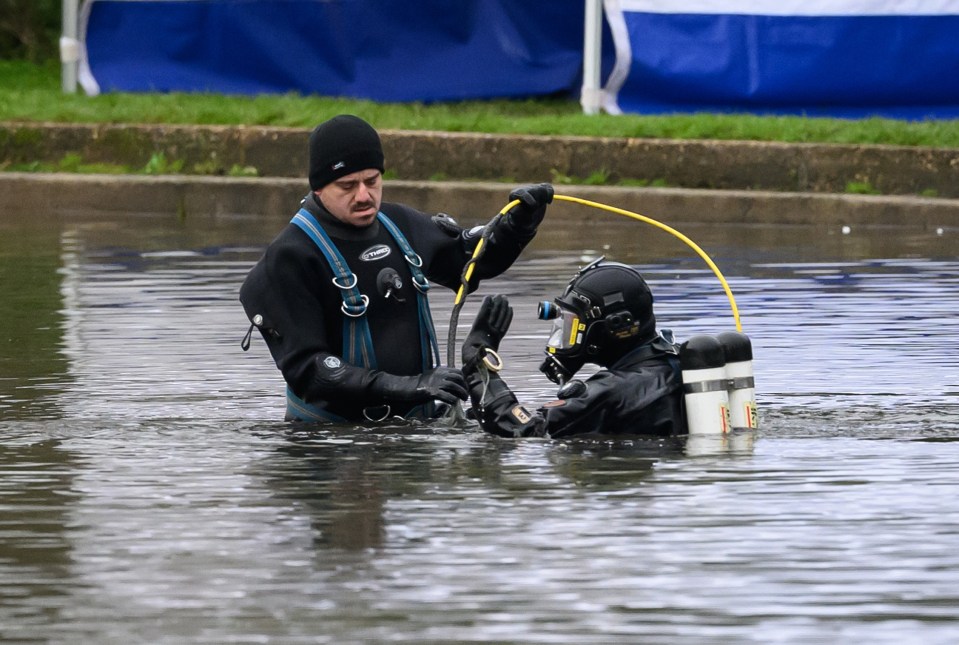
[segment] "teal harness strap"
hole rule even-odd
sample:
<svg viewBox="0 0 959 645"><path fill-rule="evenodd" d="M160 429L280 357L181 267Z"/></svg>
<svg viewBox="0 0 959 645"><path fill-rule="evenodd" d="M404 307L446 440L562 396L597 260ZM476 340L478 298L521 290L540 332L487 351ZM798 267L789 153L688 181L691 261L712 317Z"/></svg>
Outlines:
<svg viewBox="0 0 959 645"><path fill-rule="evenodd" d="M429 283L422 271L422 259L412 248L400 230L384 213L380 212L377 216L379 220L386 228L402 251L409 267L417 296L420 332L422 365L424 370L430 369L440 364L440 355L435 330L427 297L427 293L430 287Z"/></svg>
<svg viewBox="0 0 959 645"><path fill-rule="evenodd" d="M288 420L339 422L345 422L346 419L317 406L305 402L296 395L288 385L286 389L287 403L287 409L286 416Z"/></svg>
<svg viewBox="0 0 959 645"><path fill-rule="evenodd" d="M369 299L357 290L357 279L326 232L309 212L301 208L291 221L307 234L321 251L328 262L334 274L333 283L340 291L343 302L341 310L348 320L343 324L343 358L353 365L373 369L377 366L368 320L365 315Z"/></svg>
<svg viewBox="0 0 959 645"><path fill-rule="evenodd" d="M357 277L350 269L342 255L323 228L307 210L301 208L291 221L308 235L324 255L334 275L332 282L339 289L343 302L340 310L347 318L343 326L343 358L353 365L376 369L376 361L369 324L366 314L369 298L357 289ZM430 369L439 364L439 350L426 292L431 288L422 270L422 259L414 251L398 227L381 211L377 217L399 246L408 264L416 291L421 345L421 357L423 370ZM287 417L310 421L345 421L345 419L302 400L288 386L287 391ZM425 417L429 418L435 416L434 404L430 403L412 409L407 416Z"/></svg>

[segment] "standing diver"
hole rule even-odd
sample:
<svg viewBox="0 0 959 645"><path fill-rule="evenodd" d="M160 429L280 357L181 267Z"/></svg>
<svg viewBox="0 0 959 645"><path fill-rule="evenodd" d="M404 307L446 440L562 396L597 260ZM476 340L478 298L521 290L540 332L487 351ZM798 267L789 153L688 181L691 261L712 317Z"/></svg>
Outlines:
<svg viewBox="0 0 959 645"><path fill-rule="evenodd" d="M384 157L379 135L371 125L353 115L339 115L316 126L309 139L309 179L311 190L288 226L274 240L241 286L240 299L251 325L242 345L248 349L253 328L258 328L287 384L287 420L331 422L381 420L389 417L432 418L442 415L446 406L468 397L462 371L441 366L427 295L430 280L457 290L463 270L480 238L480 227L465 231L446 215L429 216L406 205L382 202ZM551 185L541 184L517 188L508 197L521 202L496 223L481 261L476 266L468 288L473 291L480 280L500 274L511 265L534 236L554 193Z"/></svg>
<svg viewBox="0 0 959 645"><path fill-rule="evenodd" d="M462 347L462 368L467 380L475 417L486 432L505 437L542 436L556 438L587 434L673 436L686 434L683 384L677 347L668 332L658 333L653 308L653 296L642 275L631 266L599 259L577 272L560 298L540 304L540 317L553 320L553 327L546 348L546 358L540 369L552 381L562 386L557 399L534 412L520 404L498 372L502 366L497 351L514 315L505 295L486 296L482 303L471 330ZM587 363L594 363L604 368L585 380L570 380Z"/></svg>

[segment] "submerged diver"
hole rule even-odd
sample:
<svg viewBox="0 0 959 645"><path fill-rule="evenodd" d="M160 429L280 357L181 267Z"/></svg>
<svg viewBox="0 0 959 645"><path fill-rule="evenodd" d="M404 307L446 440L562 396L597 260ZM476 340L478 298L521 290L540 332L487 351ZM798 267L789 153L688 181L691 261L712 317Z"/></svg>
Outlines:
<svg viewBox="0 0 959 645"><path fill-rule="evenodd" d="M247 350L253 328L258 328L287 384L287 420L342 421L381 420L391 416L430 418L441 415L444 406L467 398L466 382L460 370L439 366L439 354L426 294L430 280L457 290L463 270L480 238L481 226L466 231L445 214L430 216L408 206L382 201L384 156L379 135L373 127L358 117L343 114L318 125L309 138L309 180L311 189L290 224L274 240L243 283L239 296L251 325L242 346ZM475 289L479 280L500 274L510 266L534 236L554 193L551 185L541 184L516 188L508 198L521 202L496 222L481 260L476 265L468 288Z"/></svg>
<svg viewBox="0 0 959 645"><path fill-rule="evenodd" d="M575 275L560 298L540 304L540 318L553 319L553 328L546 347L546 359L540 368L550 380L562 386L557 399L534 412L519 404L515 396L498 372L502 365L496 353L514 315L505 295L487 296L482 303L471 330L462 347L462 359L475 417L486 432L505 437L543 436L555 438L586 434L631 434L667 437L686 434L684 395L678 351L668 332L658 334L653 309L653 296L641 274L630 266L598 259ZM594 363L604 368L584 381L570 379L587 363Z"/></svg>

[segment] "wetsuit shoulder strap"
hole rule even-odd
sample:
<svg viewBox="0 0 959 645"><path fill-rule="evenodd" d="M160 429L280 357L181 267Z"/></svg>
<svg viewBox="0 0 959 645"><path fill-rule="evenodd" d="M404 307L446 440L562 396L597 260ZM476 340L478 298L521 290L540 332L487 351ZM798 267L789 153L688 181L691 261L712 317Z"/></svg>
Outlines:
<svg viewBox="0 0 959 645"><path fill-rule="evenodd" d="M429 290L429 284L422 270L422 259L413 249L401 231L391 219L382 211L377 214L378 219L386 228L402 251L409 266L415 287L420 291L424 292Z"/></svg>
<svg viewBox="0 0 959 645"><path fill-rule="evenodd" d="M372 369L376 367L376 362L368 320L365 316L369 299L357 289L357 277L350 269L342 255L315 217L305 209L300 209L290 222L305 232L319 249L327 261L334 275L332 282L339 290L342 300L341 310L346 318L343 325L343 359L353 365Z"/></svg>
<svg viewBox="0 0 959 645"><path fill-rule="evenodd" d="M403 253L407 262L417 294L421 343L421 351L423 370L429 369L440 364L440 355L434 326L426 294L430 286L422 270L422 259L413 249L397 225L387 216L383 212L379 212L377 218L391 235Z"/></svg>

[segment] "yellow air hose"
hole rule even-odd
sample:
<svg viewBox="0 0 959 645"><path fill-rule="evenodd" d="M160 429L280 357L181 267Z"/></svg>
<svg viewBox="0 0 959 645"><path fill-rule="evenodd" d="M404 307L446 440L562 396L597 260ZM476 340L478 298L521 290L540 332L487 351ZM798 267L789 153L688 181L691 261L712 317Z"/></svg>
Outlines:
<svg viewBox="0 0 959 645"><path fill-rule="evenodd" d="M650 224L678 238L690 247L703 259L719 280L729 301L737 330L741 333L742 329L738 308L731 290L722 273L705 251L689 238L666 224L638 213L581 198L554 193L554 200L571 202L603 210ZM470 259L464 269L460 285L455 298L449 328L447 348L447 364L452 368L455 364L456 329L460 310L463 306L475 265L485 251L486 242L496 222L513 207L519 204L520 200L513 200L491 219L485 227Z"/></svg>
<svg viewBox="0 0 959 645"><path fill-rule="evenodd" d="M628 217L650 224L678 238L690 247L703 259L719 280L729 301L737 331L741 332L742 328L738 308L731 290L725 278L717 266L705 251L689 238L680 232L665 224L656 220L640 214L608 205L567 195L554 195L554 200L560 200L585 205Z"/></svg>

